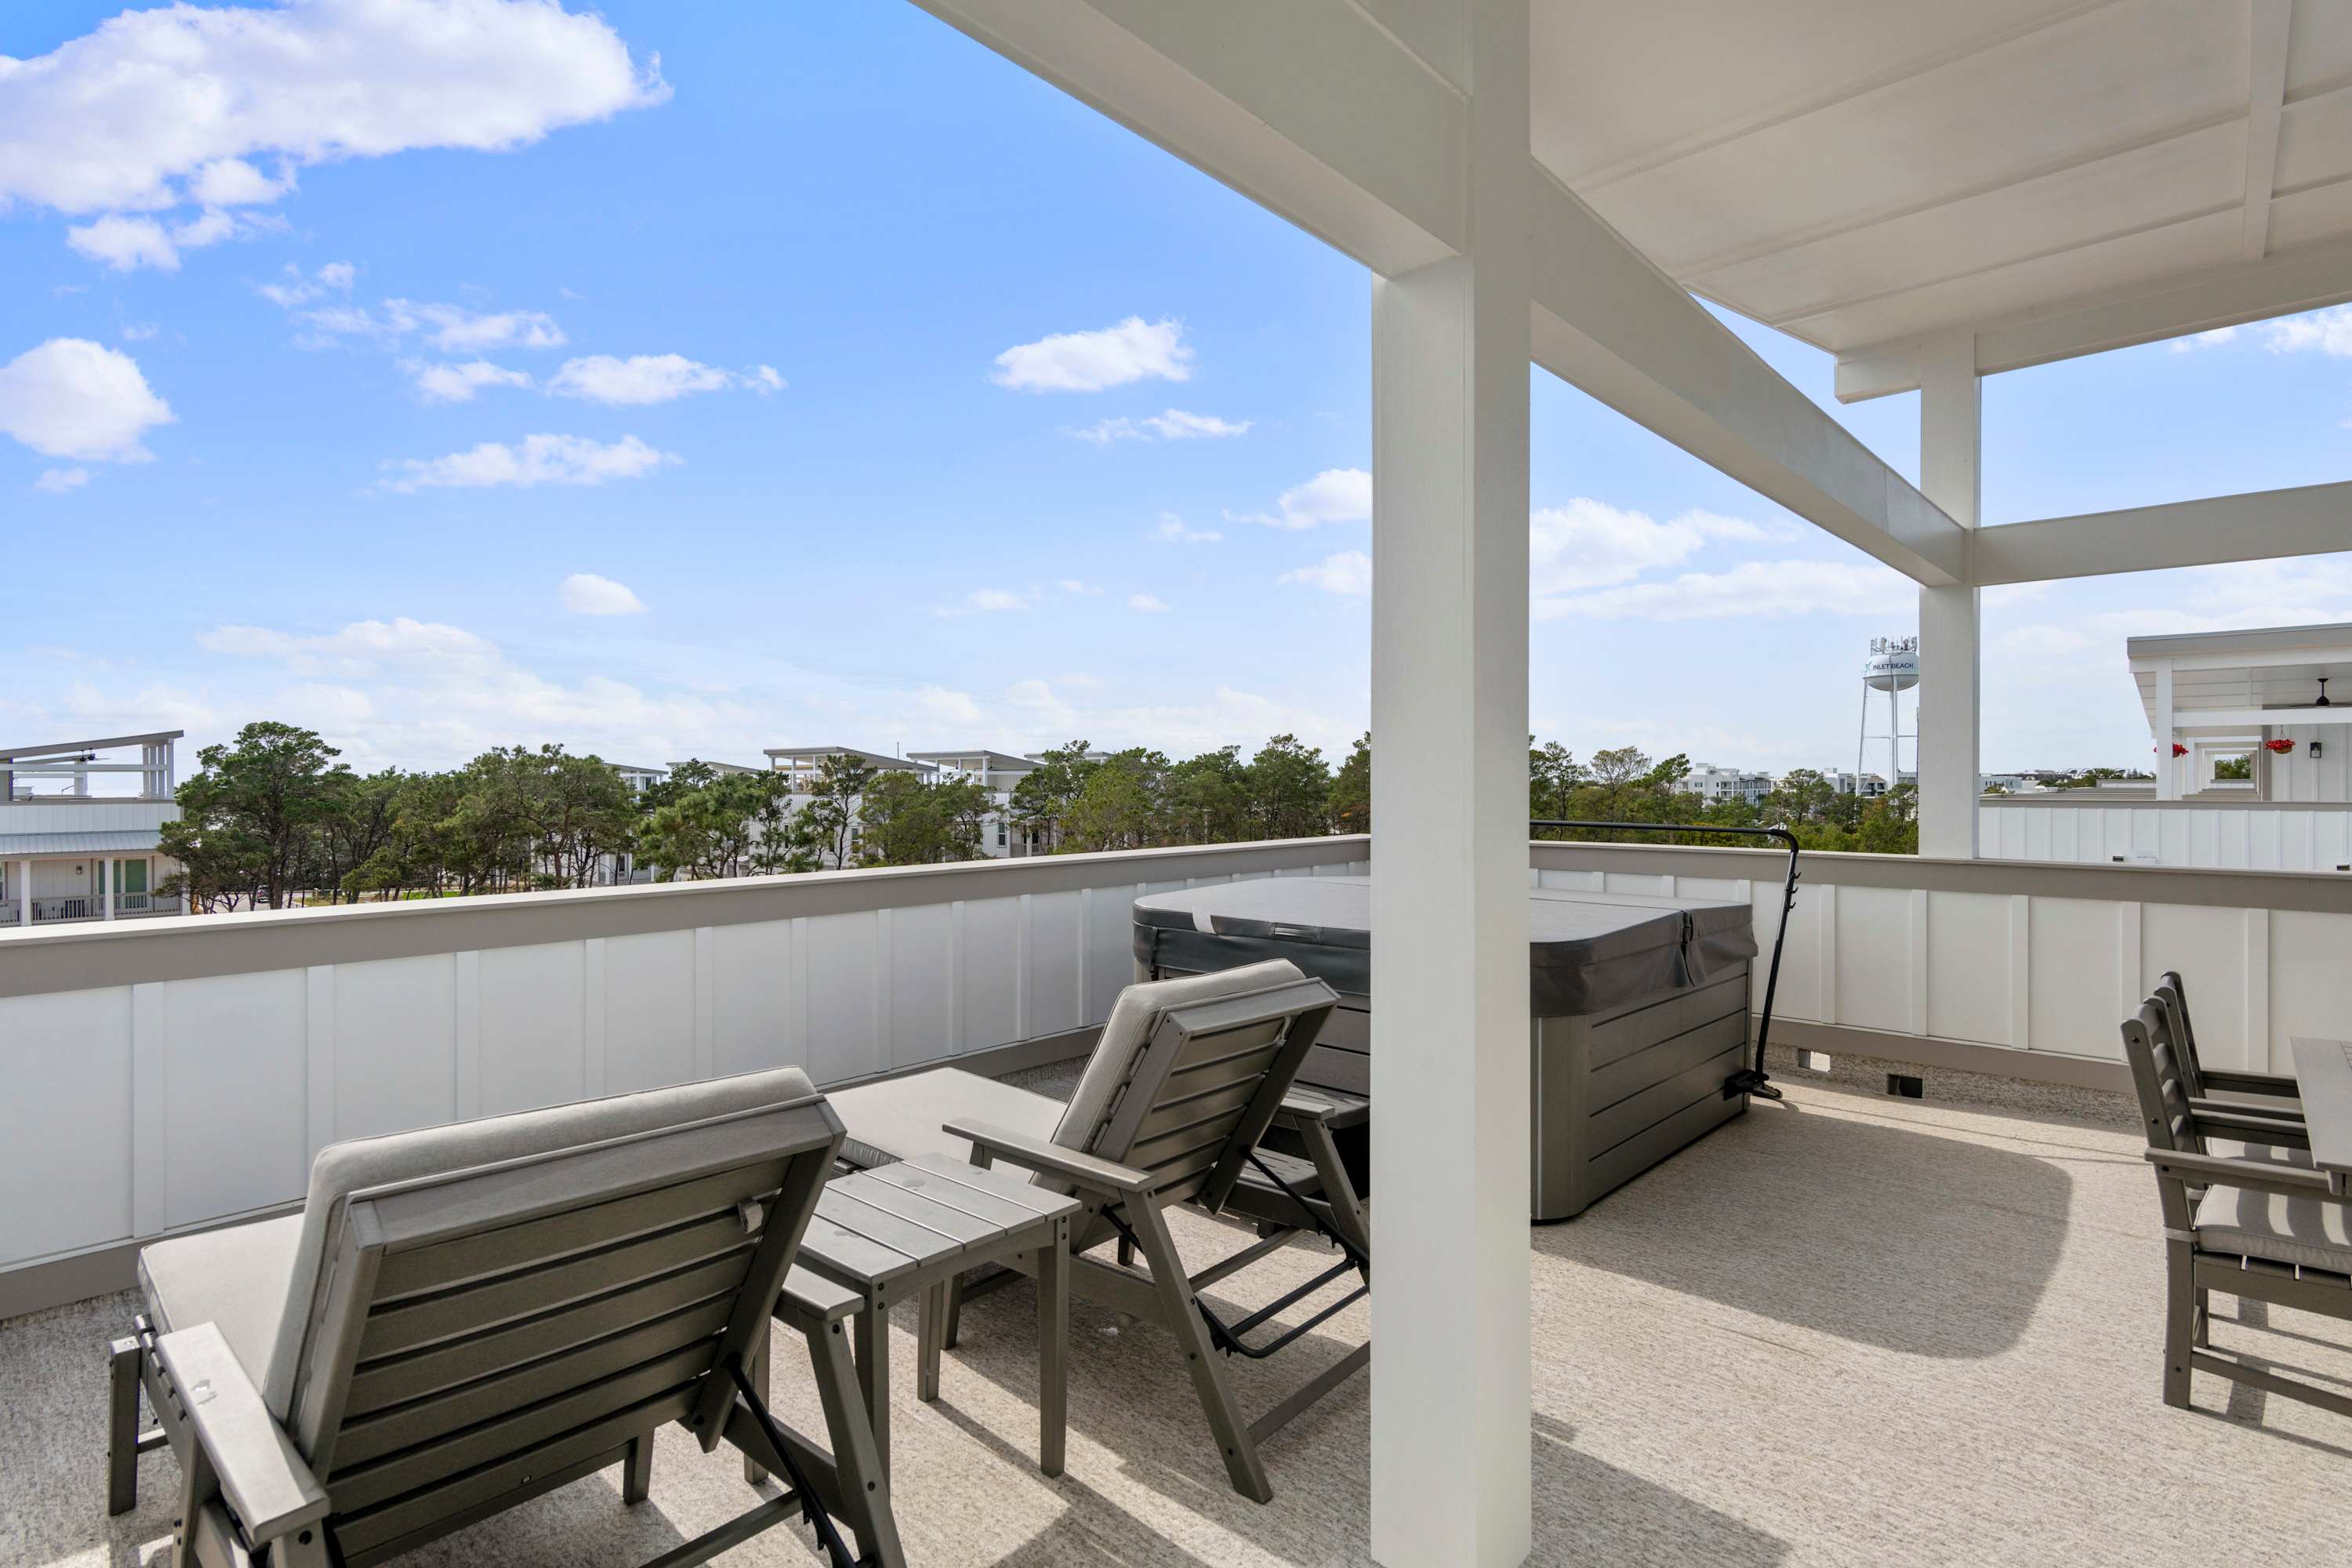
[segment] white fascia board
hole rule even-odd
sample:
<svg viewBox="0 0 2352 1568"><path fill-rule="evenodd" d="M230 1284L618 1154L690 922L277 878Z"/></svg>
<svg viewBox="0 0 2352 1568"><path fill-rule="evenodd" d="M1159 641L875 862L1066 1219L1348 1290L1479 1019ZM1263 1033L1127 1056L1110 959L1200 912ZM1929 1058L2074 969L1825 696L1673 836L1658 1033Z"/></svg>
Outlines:
<svg viewBox="0 0 2352 1568"><path fill-rule="evenodd" d="M1988 374L2318 309L2352 300L2352 241L2334 241L2085 297L1974 326L1979 373ZM1839 352L1835 394L1843 403L1913 391L1918 385L1917 342L1905 342L1859 345Z"/></svg>
<svg viewBox="0 0 2352 1568"><path fill-rule="evenodd" d="M927 11L1379 272L1392 276L1445 258L1464 244L1469 115L1464 93L1349 0L915 0Z"/></svg>
<svg viewBox="0 0 2352 1568"><path fill-rule="evenodd" d="M1727 474L1923 584L1949 587L1965 582L1965 531L1770 366L1540 166L1529 181L1535 241L1533 353L1535 362Z"/></svg>
<svg viewBox="0 0 2352 1568"><path fill-rule="evenodd" d="M1971 553L1971 577L1980 586L2332 552L2352 548L2352 483L2335 483L2212 498L1990 527L1977 531Z"/></svg>
<svg viewBox="0 0 2352 1568"><path fill-rule="evenodd" d="M2294 725L2333 725L2352 724L2352 704L2327 708L2213 710L2185 708L2176 708L2176 726L2192 724L2210 731L2229 728L2258 729L2268 726Z"/></svg>

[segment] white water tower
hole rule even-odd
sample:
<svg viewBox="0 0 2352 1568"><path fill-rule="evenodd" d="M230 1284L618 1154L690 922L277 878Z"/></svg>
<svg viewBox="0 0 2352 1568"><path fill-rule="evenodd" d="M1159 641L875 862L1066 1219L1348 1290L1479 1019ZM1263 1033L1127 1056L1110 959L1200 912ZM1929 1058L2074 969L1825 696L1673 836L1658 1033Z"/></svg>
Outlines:
<svg viewBox="0 0 2352 1568"><path fill-rule="evenodd" d="M1900 638L1874 638L1863 672L1864 689L1854 783L1855 793L1861 794L1864 758L1870 741L1885 738L1888 747L1887 788L1891 791L1901 783L1900 749L1903 740L1912 741L1916 770L1916 715L1915 700L1912 729L1906 736L1901 722L1900 693L1916 688L1921 677L1917 637ZM1888 715L1888 729L1883 736L1871 734L1869 727L1873 693L1885 692Z"/></svg>

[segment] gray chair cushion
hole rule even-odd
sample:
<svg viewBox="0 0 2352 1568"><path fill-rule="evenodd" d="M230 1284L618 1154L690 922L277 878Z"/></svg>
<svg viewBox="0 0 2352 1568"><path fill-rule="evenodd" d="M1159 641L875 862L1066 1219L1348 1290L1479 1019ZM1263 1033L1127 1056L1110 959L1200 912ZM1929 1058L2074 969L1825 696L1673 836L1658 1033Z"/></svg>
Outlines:
<svg viewBox="0 0 2352 1568"><path fill-rule="evenodd" d="M2342 1205L2307 1197L2291 1197L2218 1184L2209 1189L2196 1209L2197 1245L2203 1250L2258 1258L2352 1277L2352 1228L2347 1228L2347 1210Z"/></svg>
<svg viewBox="0 0 2352 1568"><path fill-rule="evenodd" d="M1065 1109L1061 1100L955 1068L946 1068L832 1092L827 1099L846 1129L841 1157L863 1169L935 1152L961 1162L970 1158L970 1142L942 1131L943 1123L960 1118L984 1121L1043 1141L1049 1139Z"/></svg>
<svg viewBox="0 0 2352 1568"><path fill-rule="evenodd" d="M1275 959L1228 970L1129 984L1121 991L1065 1112L1053 1132L1052 1142L1067 1149L1102 1153L1090 1146L1135 1062L1166 1011L1172 1007L1240 994L1304 978L1289 960Z"/></svg>
<svg viewBox="0 0 2352 1568"><path fill-rule="evenodd" d="M141 1249L137 1272L148 1315L159 1332L170 1332L207 1322L215 1323L249 1377L258 1383L276 1342L301 1231L303 1215L290 1215L158 1241Z"/></svg>
<svg viewBox="0 0 2352 1568"><path fill-rule="evenodd" d="M285 1278L284 1303L261 1384L267 1403L281 1419L289 1415L314 1310L328 1285L321 1261L337 1252L348 1197L363 1190L698 1121L727 1113L809 1099L815 1091L801 1069L786 1068L333 1144L320 1151L313 1163L297 1248Z"/></svg>

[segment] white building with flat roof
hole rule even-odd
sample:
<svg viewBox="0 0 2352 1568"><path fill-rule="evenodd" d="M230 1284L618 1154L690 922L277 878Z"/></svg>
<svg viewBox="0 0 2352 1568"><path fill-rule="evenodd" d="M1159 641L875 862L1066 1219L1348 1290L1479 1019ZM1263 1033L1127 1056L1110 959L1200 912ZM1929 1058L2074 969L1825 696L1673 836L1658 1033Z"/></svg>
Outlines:
<svg viewBox="0 0 2352 1568"><path fill-rule="evenodd" d="M1987 853L2011 858L2242 869L2332 872L2352 870L2352 625L2319 625L2129 638L2125 651L2150 738L2153 779L1979 800L1980 834Z"/></svg>
<svg viewBox="0 0 2352 1568"><path fill-rule="evenodd" d="M1734 800L1741 800L1751 805L1759 805L1777 784L1775 777L1767 773L1701 763L1693 766L1683 781L1684 792L1696 795L1710 806Z"/></svg>
<svg viewBox="0 0 2352 1568"><path fill-rule="evenodd" d="M158 853L161 826L176 818L175 743L185 732L173 731L0 749L0 925L30 925L181 912L181 900L163 899L152 890L178 867Z"/></svg>

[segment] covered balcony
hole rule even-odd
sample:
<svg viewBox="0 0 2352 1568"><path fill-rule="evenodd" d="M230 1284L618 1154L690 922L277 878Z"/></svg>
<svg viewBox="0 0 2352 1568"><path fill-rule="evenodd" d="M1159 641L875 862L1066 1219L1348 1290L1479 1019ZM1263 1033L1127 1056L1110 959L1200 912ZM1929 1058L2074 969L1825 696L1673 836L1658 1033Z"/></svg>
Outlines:
<svg viewBox="0 0 2352 1568"><path fill-rule="evenodd" d="M2206 1377L2189 1412L2161 1403L2167 1244L2116 1031L2168 969L2188 975L2210 1064L2287 1072L2294 1037L2352 1036L2352 902L2334 874L1988 858L1978 801L1982 587L2342 549L2344 483L1979 528L1984 376L2352 300L2352 16L2300 3L1628 6L1507 0L1138 4L1117 0L923 0L924 8L1362 262L1372 275L1374 831L1344 838L0 931L0 1549L39 1565L138 1560L172 1528L170 1460L153 1455L141 1510L103 1515L104 1340L122 1331L140 1244L299 1205L311 1156L336 1141L793 1063L829 1089L948 1062L1066 1091L1133 968L1133 900L1213 881L1308 875L1370 877L1376 1104L1370 1151L1376 1294L1297 1353L1335 1355L1375 1324L1371 1373L1269 1442L1270 1504L1232 1493L1171 1360L1120 1353L1160 1331L1088 1308L1073 1312L1067 1474L1038 1477L1021 1287L978 1302L937 1403L901 1402L895 1506L915 1563L1664 1563L2325 1561L2340 1554L2350 1427L2334 1415ZM1811 856L1780 961L1772 1067L1785 1089L1557 1228L1528 1226L1528 886L1747 900L1768 939L1780 924L1779 860L1763 850L1529 842L1527 824L1529 365L1556 375L1918 584L1920 857ZM578 1483L432 1548L443 1562L638 1562L714 1521L733 1475L678 1435L656 1507L620 1511L610 1478ZM1695 294L1834 353L1842 399L1920 395L1916 486L1755 355ZM2211 1337L2249 1363L2352 1381L2343 1323L2219 1295ZM802 1561L782 1533L743 1549L744 1561ZM1253 1237L1179 1215L1209 1248ZM899 1388L916 1386L913 1336L896 1333Z"/></svg>

